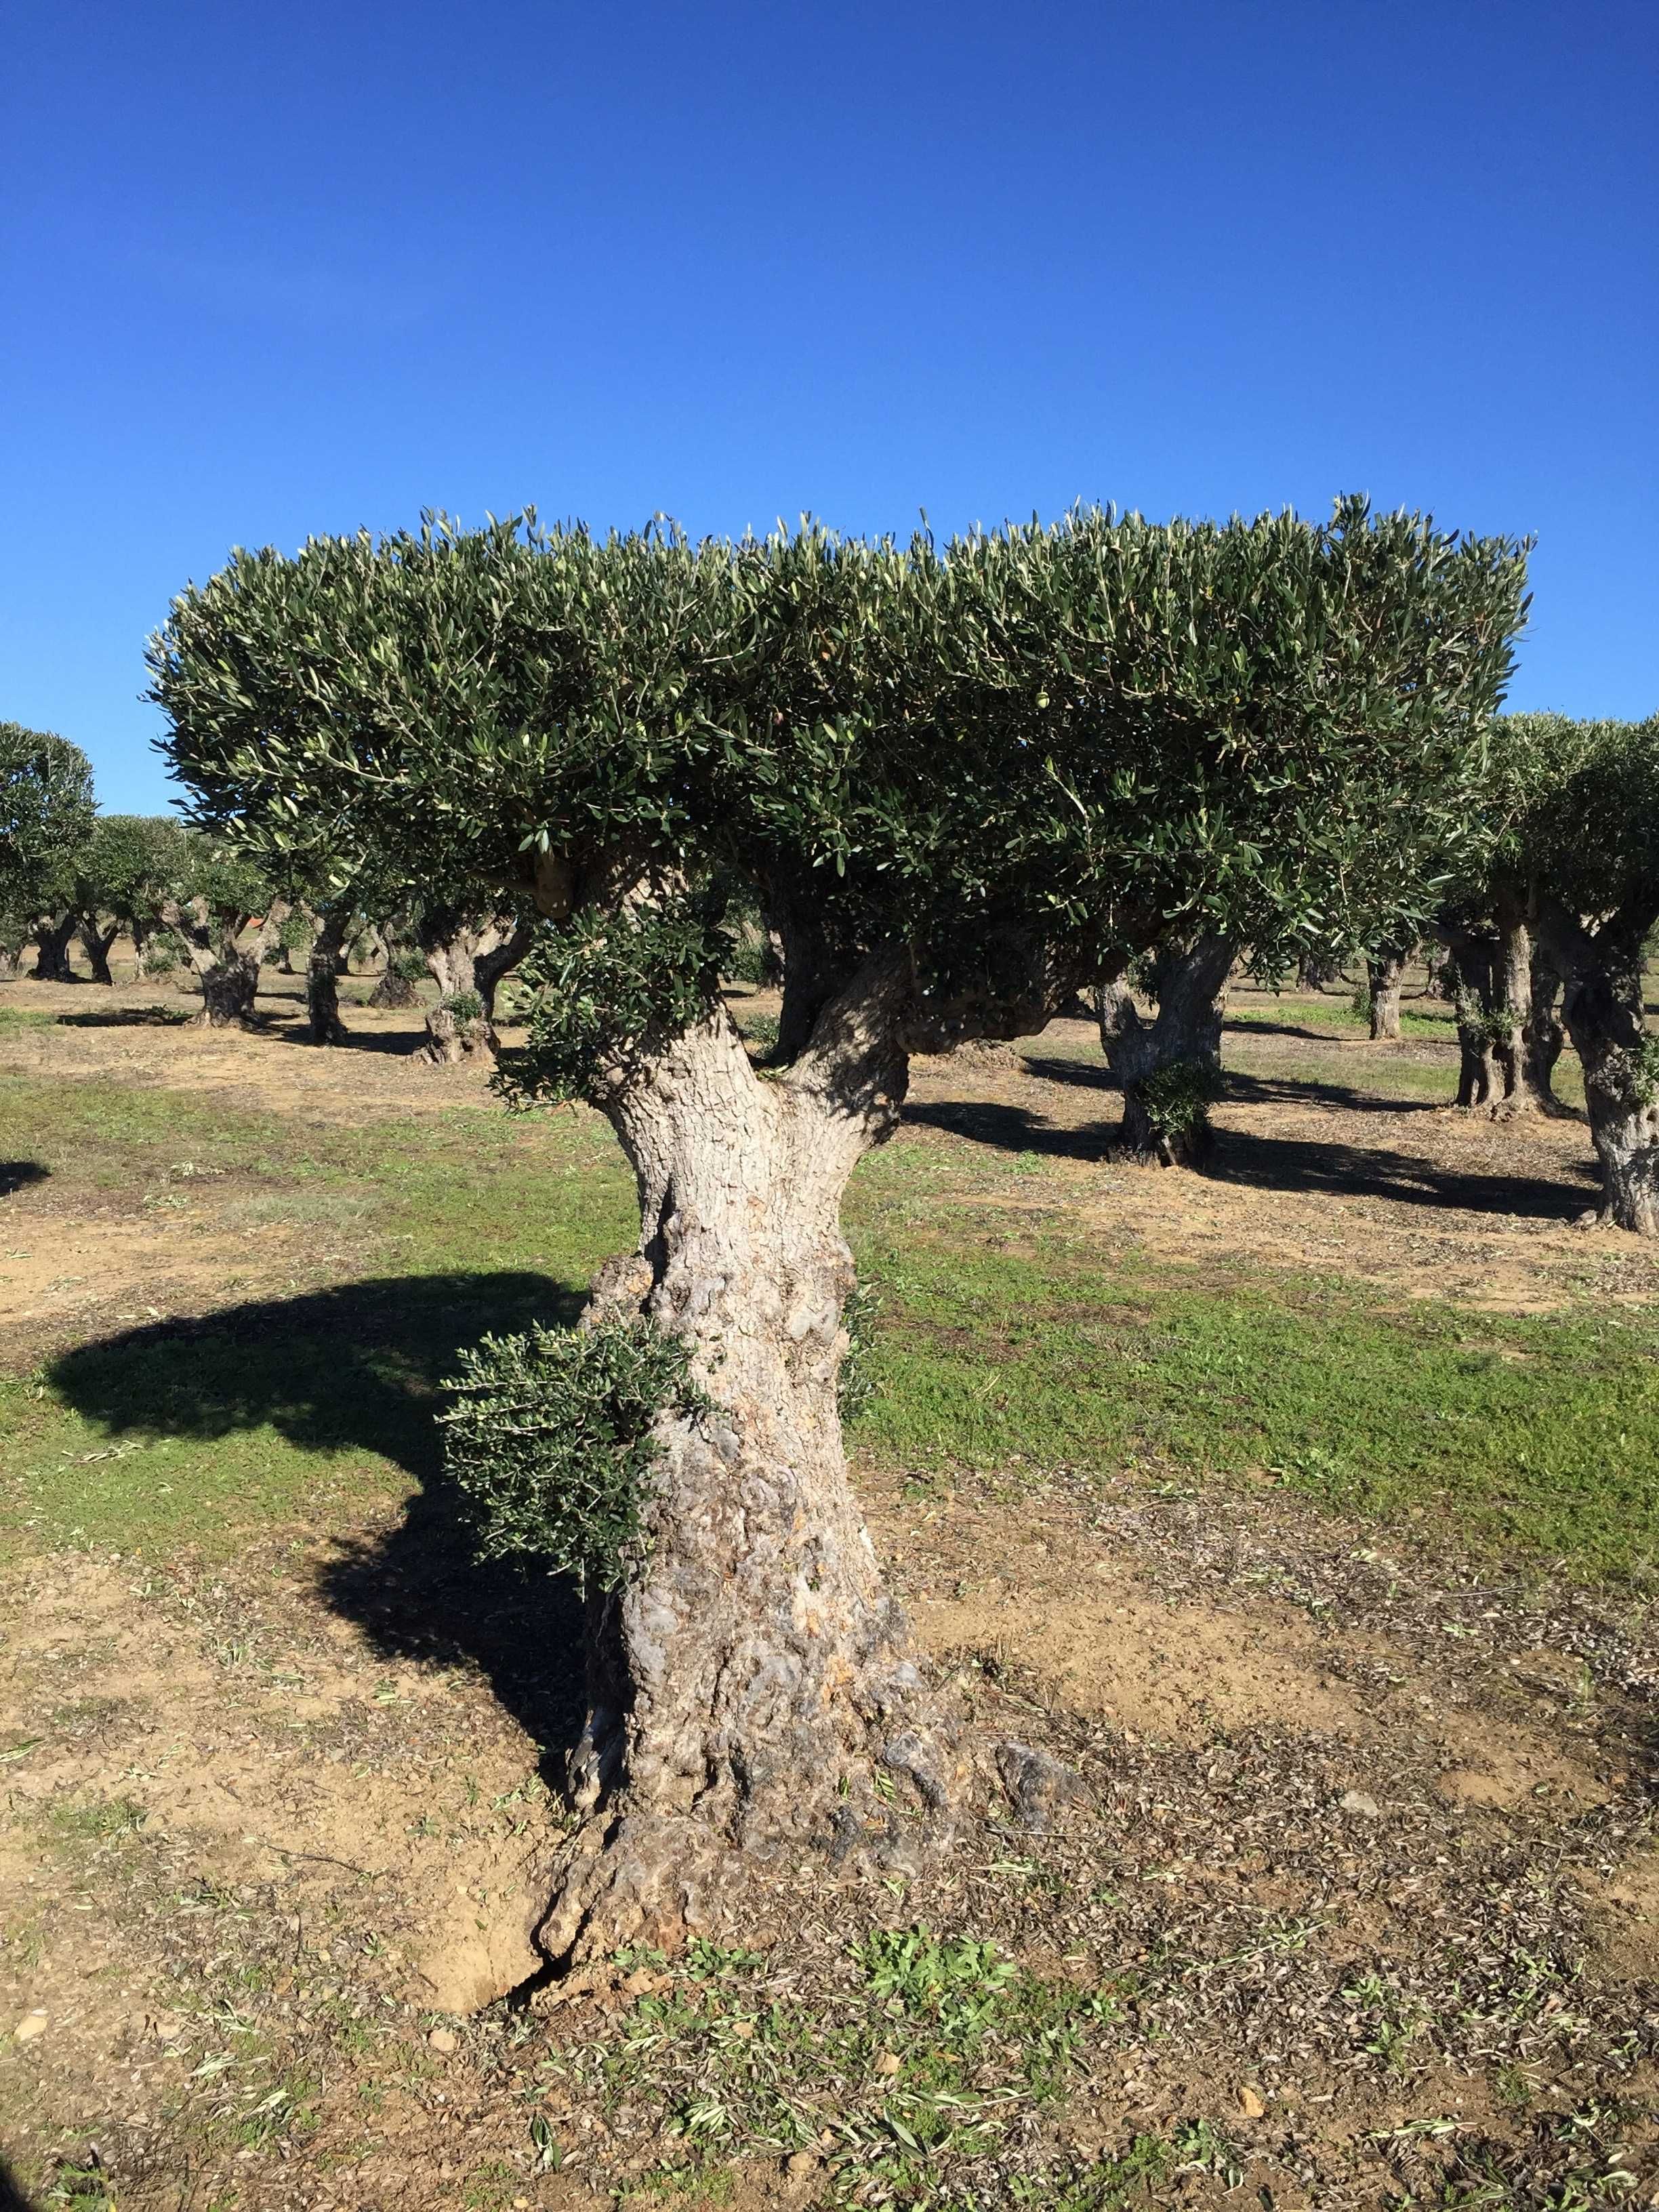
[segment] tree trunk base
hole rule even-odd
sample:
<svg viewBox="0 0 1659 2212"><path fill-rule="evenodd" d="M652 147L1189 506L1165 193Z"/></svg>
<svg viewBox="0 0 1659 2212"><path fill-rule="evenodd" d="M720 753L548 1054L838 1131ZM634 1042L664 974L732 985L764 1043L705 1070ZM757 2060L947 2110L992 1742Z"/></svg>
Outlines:
<svg viewBox="0 0 1659 2212"><path fill-rule="evenodd" d="M498 1055L498 1038L487 1016L459 1017L451 1007L440 1006L428 1014L426 1039L412 1056L416 1061L431 1066L455 1066L475 1060L493 1066Z"/></svg>
<svg viewBox="0 0 1659 2212"><path fill-rule="evenodd" d="M936 1696L927 1717L896 1729L890 1716L869 1728L857 1753L826 1765L821 1754L734 1809L728 1799L712 1819L693 1806L655 1806L634 1790L592 1812L565 1848L555 1872L552 1901L535 1933L538 1946L558 1973L596 1964L625 1944L639 1943L673 1953L691 1938L751 1922L760 1887L811 1870L814 1886L915 1875L950 1850L971 1777L959 1718Z"/></svg>

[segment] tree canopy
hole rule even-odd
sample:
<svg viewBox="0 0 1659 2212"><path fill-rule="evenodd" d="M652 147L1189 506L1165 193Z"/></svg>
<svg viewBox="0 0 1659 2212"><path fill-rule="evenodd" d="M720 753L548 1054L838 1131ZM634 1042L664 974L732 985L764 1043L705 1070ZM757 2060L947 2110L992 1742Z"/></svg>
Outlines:
<svg viewBox="0 0 1659 2212"><path fill-rule="evenodd" d="M71 895L76 868L93 828L94 811L90 765L79 748L56 734L30 730L15 722L0 722L0 913L21 917L67 900Z"/></svg>
<svg viewBox="0 0 1659 2212"><path fill-rule="evenodd" d="M1376 516L1350 500L1322 526L1291 516L1164 526L1100 510L937 545L841 539L814 525L757 542L692 544L668 531L610 539L509 520L470 533L437 521L412 534L312 540L296 555L246 553L179 599L150 657L175 769L195 793L200 818L268 853L380 851L416 881L528 887L550 914L610 904L645 870L693 885L718 868L754 884L768 910L809 914L842 977L875 945L904 943L942 999L1006 997L1012 947L1034 968L1091 970L1186 921L1266 945L1328 933L1351 940L1431 905L1431 878L1469 834L1485 733L1523 611L1524 548L1505 540L1462 540L1411 514Z"/></svg>

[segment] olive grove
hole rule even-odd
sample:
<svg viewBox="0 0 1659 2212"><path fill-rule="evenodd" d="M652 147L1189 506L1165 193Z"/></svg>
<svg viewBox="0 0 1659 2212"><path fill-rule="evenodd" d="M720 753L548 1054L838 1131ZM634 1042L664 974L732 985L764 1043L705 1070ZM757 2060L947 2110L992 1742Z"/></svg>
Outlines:
<svg viewBox="0 0 1659 2212"><path fill-rule="evenodd" d="M839 1210L854 1166L896 1126L913 1052L1023 1034L1172 938L1290 944L1399 921L1423 896L1419 861L1386 832L1407 809L1443 846L1462 835L1523 606L1524 550L1344 501L1324 526L1291 516L1164 526L1101 512L936 544L842 540L817 527L735 544L498 524L246 553L179 598L150 656L173 762L204 824L272 867L373 852L466 912L536 908L530 1042L508 1077L523 1098L586 1097L609 1117L638 1182L638 1243L599 1272L583 1329L485 1364L459 1393L460 1463L501 1499L497 1540L531 1541L580 1574L586 1594L588 1714L570 1785L586 1820L568 1848L541 1939L556 1961L711 1921L744 1867L817 1848L829 1865L905 1864L946 1836L969 1787L970 1749L949 1698L925 1680L848 1486L836 1395L854 1273ZM720 994L732 887L748 896L783 950L787 1019L769 1068L751 1060ZM565 1411L539 1442L524 1409L544 1382ZM561 1438L610 1439L580 1471Z"/></svg>

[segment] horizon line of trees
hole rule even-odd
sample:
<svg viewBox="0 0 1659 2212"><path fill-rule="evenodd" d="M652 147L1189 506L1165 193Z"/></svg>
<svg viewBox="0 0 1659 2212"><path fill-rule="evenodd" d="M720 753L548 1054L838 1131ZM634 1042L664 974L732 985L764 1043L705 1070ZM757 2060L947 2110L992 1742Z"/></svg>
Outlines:
<svg viewBox="0 0 1659 2212"><path fill-rule="evenodd" d="M1334 957L1329 941L1283 942L1265 963L1249 944L1216 931L1170 932L1094 988L1092 1012L1126 1105L1116 1145L1133 1158L1200 1165L1210 1145L1209 1107L1221 1093L1220 1033L1229 983L1241 971L1276 991L1293 968L1299 985L1313 988L1358 963L1356 1002L1376 1041L1399 1037L1402 975L1414 957L1427 963L1430 989L1451 1005L1461 1051L1455 1104L1505 1121L1575 1114L1554 1092L1554 1072L1570 1036L1583 1031L1589 1115L1605 1176L1604 1214L1634 1228L1652 1214L1639 1138L1613 1125L1642 1121L1653 1075L1641 1004L1641 965L1659 910L1641 812L1656 799L1654 726L1522 714L1494 717L1480 857L1446 880L1420 935L1386 933ZM106 815L97 811L86 757L68 739L1 724L0 979L15 975L30 945L34 981L78 981L70 951L78 944L95 983L111 984L110 952L118 936L131 939L138 977L188 969L204 1000L198 1021L216 1026L252 1021L260 968L304 956L310 1035L319 1044L345 1042L337 990L353 951L384 963L371 1005L415 1006L420 978L437 987L417 1056L440 1064L497 1056L496 993L535 942L534 902L499 896L485 908L410 892L374 860L345 872L270 869L179 815ZM756 903L744 918L774 979L784 979L783 934Z"/></svg>
<svg viewBox="0 0 1659 2212"><path fill-rule="evenodd" d="M382 963L371 1005L420 1006L416 982L429 976L437 990L416 1056L442 1065L497 1052L494 1018L498 987L529 948L529 915L498 900L477 911L410 889L372 868L340 881L327 871L274 871L179 815L104 814L97 811L86 756L64 738L0 723L0 976L62 983L82 981L71 957L78 945L95 984L112 985L110 953L120 937L131 942L137 978L187 973L204 1000L198 1023L214 1027L252 1024L260 969L275 962L292 974L296 954L303 957L310 1036L319 1044L344 1042L337 988L354 952Z"/></svg>

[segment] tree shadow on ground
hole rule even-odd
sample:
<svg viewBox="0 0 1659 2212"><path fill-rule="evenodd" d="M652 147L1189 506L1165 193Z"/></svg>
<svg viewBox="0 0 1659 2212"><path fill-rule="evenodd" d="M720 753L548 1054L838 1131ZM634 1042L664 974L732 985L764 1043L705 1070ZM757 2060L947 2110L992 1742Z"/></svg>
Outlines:
<svg viewBox="0 0 1659 2212"><path fill-rule="evenodd" d="M1212 1179L1279 1190L1384 1198L1401 1203L1547 1220L1572 1220L1595 1198L1600 1176L1593 1161L1564 1163L1559 1178L1486 1173L1446 1166L1428 1156L1322 1139L1306 1139L1225 1128L1220 1132L1206 1172ZM944 1101L906 1108L904 1117L1003 1151L1099 1162L1109 1158L1120 1125L1100 1121L1079 1127L1054 1126L1025 1109L993 1102ZM1391 1111L1386 1102L1344 1092L1340 1086L1267 1082L1229 1073L1228 1095L1249 1097L1252 1103L1295 1102L1316 1090L1330 1103ZM1117 1089L1109 1074L1074 1062L1032 1062L1034 1072L1062 1071L1060 1080L1082 1080L1103 1091ZM1403 1102L1398 1111L1435 1110L1417 1102Z"/></svg>
<svg viewBox="0 0 1659 2212"><path fill-rule="evenodd" d="M1054 1124L1023 1108L988 1101L941 1101L925 1105L906 1104L904 1121L939 1128L965 1139L1014 1152L1098 1161L1104 1157L1115 1133L1116 1123L1098 1122L1076 1127Z"/></svg>
<svg viewBox="0 0 1659 2212"><path fill-rule="evenodd" d="M148 1027L175 1027L194 1020L201 1009L189 1006L172 1008L154 1005L143 1007L112 1006L100 1010L64 1013L58 1016L58 1025L87 1029Z"/></svg>
<svg viewBox="0 0 1659 2212"><path fill-rule="evenodd" d="M1213 1179L1267 1189L1382 1198L1403 1203L1546 1220L1571 1221L1594 1200L1600 1183L1592 1163L1565 1163L1560 1179L1481 1173L1446 1167L1426 1156L1334 1142L1263 1135L1230 1129L1221 1134L1210 1172Z"/></svg>
<svg viewBox="0 0 1659 2212"><path fill-rule="evenodd" d="M1398 1114L1437 1111L1451 1103L1449 1094L1445 1100L1389 1097L1321 1079L1257 1075L1230 1067L1225 1070L1225 1097L1247 1104L1319 1103L1355 1112ZM1027 1054L1029 1072L1044 1080L1115 1093L1120 1086L1106 1065Z"/></svg>
<svg viewBox="0 0 1659 2212"><path fill-rule="evenodd" d="M33 2201L26 2195L3 2156L0 2156L0 2212L33 2212Z"/></svg>
<svg viewBox="0 0 1659 2212"><path fill-rule="evenodd" d="M312 1039L307 1021L302 1015L289 1025L272 1032L277 1042L302 1046L314 1051L366 1052L409 1059L426 1040L424 1024L409 1029L365 1030L350 1026L351 1007L341 1009L346 1035L328 1047L317 1046Z"/></svg>
<svg viewBox="0 0 1659 2212"><path fill-rule="evenodd" d="M299 1297L246 1304L191 1320L161 1322L72 1349L53 1363L50 1379L70 1406L113 1435L133 1432L207 1440L267 1425L302 1449L372 1451L391 1459L419 1485L394 1527L345 1540L318 1573L318 1591L331 1607L363 1627L382 1655L428 1663L477 1665L500 1701L542 1749L550 1786L562 1784L562 1759L583 1720L580 1607L572 1586L505 1563L477 1561L459 1498L444 1477L434 1395L462 1349L484 1335L574 1321L586 1294L539 1273L507 1272L374 1279Z"/></svg>
<svg viewBox="0 0 1659 2212"><path fill-rule="evenodd" d="M52 1170L42 1162L21 1161L0 1161L0 1198L48 1179Z"/></svg>

